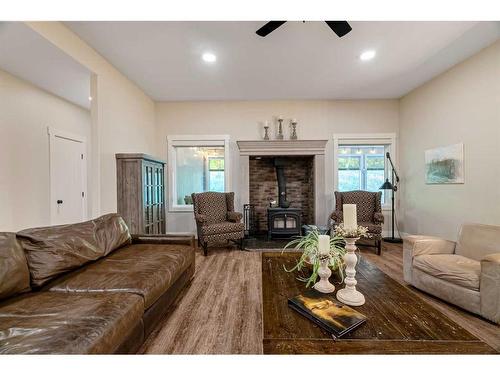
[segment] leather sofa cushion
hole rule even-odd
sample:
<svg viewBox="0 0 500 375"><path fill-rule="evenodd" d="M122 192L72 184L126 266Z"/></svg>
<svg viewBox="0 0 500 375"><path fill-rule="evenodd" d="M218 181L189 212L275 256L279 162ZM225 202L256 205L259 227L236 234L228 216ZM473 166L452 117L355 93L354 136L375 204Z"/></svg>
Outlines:
<svg viewBox="0 0 500 375"><path fill-rule="evenodd" d="M479 290L479 285L481 269L480 262L455 254L432 254L428 255L421 255L414 257L413 261L414 267L432 276L472 290Z"/></svg>
<svg viewBox="0 0 500 375"><path fill-rule="evenodd" d="M16 238L15 233L0 233L0 300L30 290L30 282L28 266L26 260L23 250Z"/></svg>
<svg viewBox="0 0 500 375"><path fill-rule="evenodd" d="M0 354L77 354L112 353L119 347L123 340L141 320L143 311L143 304L141 298L133 294L124 293L120 294L89 294L85 293L79 294L41 292L26 294L9 300L0 305Z"/></svg>
<svg viewBox="0 0 500 375"><path fill-rule="evenodd" d="M244 223L226 222L222 222L220 223L216 223L212 224L204 225L201 230L203 235L214 235L226 233L230 233L244 231Z"/></svg>
<svg viewBox="0 0 500 375"><path fill-rule="evenodd" d="M177 279L194 261L194 250L191 246L181 245L168 245L134 244L118 250L107 257L87 266L79 271L69 275L61 280L56 280L53 285L49 285L51 291L70 292L125 292L134 293L143 297L145 309L149 308L162 294L166 292Z"/></svg>
<svg viewBox="0 0 500 375"><path fill-rule="evenodd" d="M62 274L75 269L87 263L105 256L119 247L130 243L131 237L126 224L118 214L109 214L93 220L75 224L29 229L16 233L24 249L31 276L31 284L35 287L40 287L52 279Z"/></svg>

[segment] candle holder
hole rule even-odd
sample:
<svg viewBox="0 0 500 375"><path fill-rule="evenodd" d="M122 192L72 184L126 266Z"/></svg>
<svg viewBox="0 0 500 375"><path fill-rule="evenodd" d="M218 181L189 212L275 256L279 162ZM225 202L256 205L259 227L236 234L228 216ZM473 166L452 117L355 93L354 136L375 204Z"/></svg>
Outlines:
<svg viewBox="0 0 500 375"><path fill-rule="evenodd" d="M291 132L290 139L293 140L297 140L297 134L296 132L297 122L292 120L291 123Z"/></svg>
<svg viewBox="0 0 500 375"><path fill-rule="evenodd" d="M320 260L320 266L318 272L319 277L320 275L320 280L314 284L313 288L322 293L331 293L335 291L335 286L329 282L329 278L332 273L328 265L329 261L329 258Z"/></svg>
<svg viewBox="0 0 500 375"><path fill-rule="evenodd" d="M264 127L265 132L264 136L264 140L268 141L269 139L270 141L269 134L269 126L267 125L265 126Z"/></svg>
<svg viewBox="0 0 500 375"><path fill-rule="evenodd" d="M357 280L355 279L356 269L355 269L358 259L355 252L357 248L355 244L359 237L354 238L344 238L347 252L344 256L343 259L346 265L346 270L345 287L337 292L336 299L343 303L352 306L362 306L365 302L365 296L356 289Z"/></svg>
<svg viewBox="0 0 500 375"><path fill-rule="evenodd" d="M282 129L283 118L278 118L278 133L276 137L276 139L281 140L283 140L284 136L283 135L283 127Z"/></svg>

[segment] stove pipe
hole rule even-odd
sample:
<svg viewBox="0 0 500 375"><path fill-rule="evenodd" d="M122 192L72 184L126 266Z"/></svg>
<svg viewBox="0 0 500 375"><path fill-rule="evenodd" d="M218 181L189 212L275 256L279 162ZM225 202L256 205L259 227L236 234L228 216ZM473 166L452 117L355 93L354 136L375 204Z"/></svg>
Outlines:
<svg viewBox="0 0 500 375"><path fill-rule="evenodd" d="M284 168L289 162L284 158L274 158L274 165L276 170L276 174L278 183L278 197L279 207L283 208L287 208L291 205L286 199L286 178L284 172Z"/></svg>

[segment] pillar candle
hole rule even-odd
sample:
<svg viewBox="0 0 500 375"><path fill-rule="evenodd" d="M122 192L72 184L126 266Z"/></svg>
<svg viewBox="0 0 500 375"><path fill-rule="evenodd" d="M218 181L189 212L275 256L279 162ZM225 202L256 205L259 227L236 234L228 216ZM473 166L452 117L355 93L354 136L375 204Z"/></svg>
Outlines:
<svg viewBox="0 0 500 375"><path fill-rule="evenodd" d="M354 204L344 204L343 207L343 216L344 228L348 230L353 230L357 228L357 218L356 205Z"/></svg>
<svg viewBox="0 0 500 375"><path fill-rule="evenodd" d="M321 255L325 255L329 253L330 249L330 236L328 235L319 235L318 245L319 251L319 252Z"/></svg>

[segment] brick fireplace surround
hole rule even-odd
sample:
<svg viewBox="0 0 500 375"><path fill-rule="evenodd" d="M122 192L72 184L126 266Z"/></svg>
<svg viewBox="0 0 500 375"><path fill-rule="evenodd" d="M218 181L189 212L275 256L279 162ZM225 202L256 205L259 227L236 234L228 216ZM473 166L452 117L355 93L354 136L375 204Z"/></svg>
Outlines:
<svg viewBox="0 0 500 375"><path fill-rule="evenodd" d="M273 157L286 157L292 159L294 167L286 167L285 172L287 183L287 199L292 202L291 207L304 209L302 220L305 224L325 225L329 214L325 203L327 198L325 188L325 147L328 140L287 140L275 141L237 141L240 154L238 169L238 174L240 197L240 204L251 203L256 205L260 231L267 231L267 222L266 211L269 204L269 197L278 198L276 173L273 163Z"/></svg>
<svg viewBox="0 0 500 375"><path fill-rule="evenodd" d="M287 200L291 202L291 208L298 208L302 210L302 223L306 224L310 224L314 223L314 156L284 156L288 161L288 165L284 168L284 172L286 179ZM270 199L278 200L278 186L274 161L274 157L270 156L258 157L253 156L249 158L249 203L255 206L257 230L261 232L267 232L267 211Z"/></svg>

